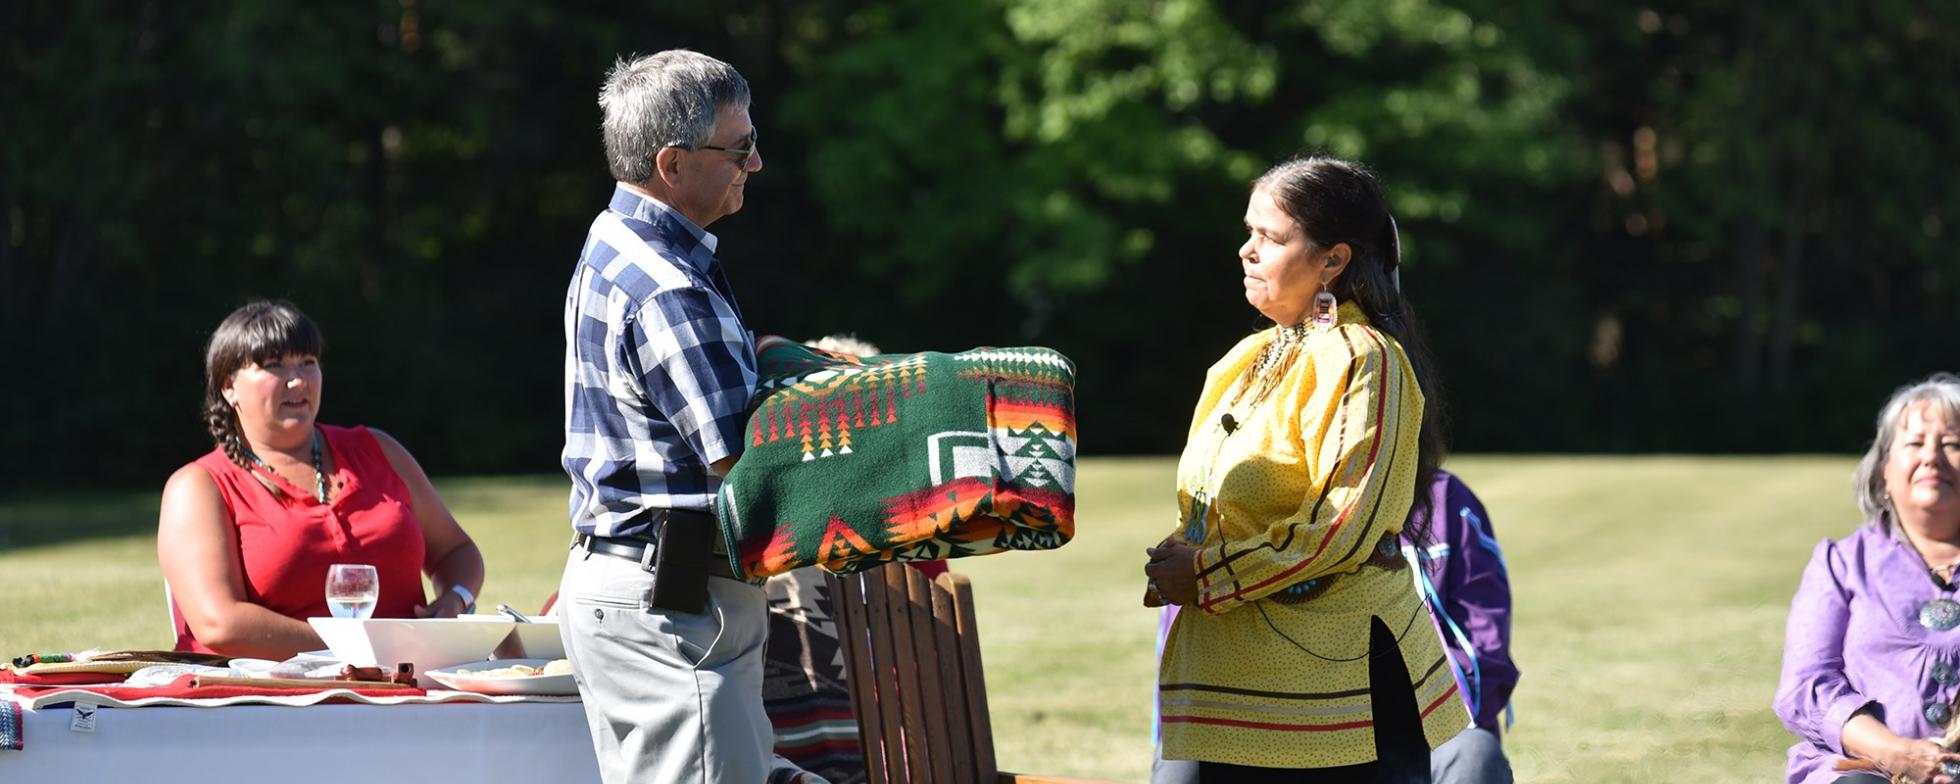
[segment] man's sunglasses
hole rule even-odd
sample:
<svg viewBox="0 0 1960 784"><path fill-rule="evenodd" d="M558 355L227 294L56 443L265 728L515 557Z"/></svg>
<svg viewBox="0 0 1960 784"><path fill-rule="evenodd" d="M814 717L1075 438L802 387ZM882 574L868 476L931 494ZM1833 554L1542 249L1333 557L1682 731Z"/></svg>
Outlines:
<svg viewBox="0 0 1960 784"><path fill-rule="evenodd" d="M759 135L756 129L752 129L747 138L747 145L743 147L728 147L712 145L700 145L693 148L683 144L671 144L667 147L678 147L683 149L723 151L733 153L737 156L735 160L739 167L745 168L756 152Z"/></svg>

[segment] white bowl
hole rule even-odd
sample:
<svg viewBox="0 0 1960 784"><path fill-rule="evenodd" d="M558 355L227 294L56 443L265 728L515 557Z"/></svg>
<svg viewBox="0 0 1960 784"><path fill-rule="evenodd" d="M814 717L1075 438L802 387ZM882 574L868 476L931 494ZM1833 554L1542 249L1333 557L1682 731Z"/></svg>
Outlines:
<svg viewBox="0 0 1960 784"><path fill-rule="evenodd" d="M522 657L548 660L566 658L557 617L533 617L532 623L514 623L511 633L518 638Z"/></svg>
<svg viewBox="0 0 1960 784"><path fill-rule="evenodd" d="M513 621L507 618L467 616L455 618L405 619L374 619L308 618L309 622L339 660L358 666L377 666L392 671L402 662L413 663L419 685L425 688L438 687L438 683L424 675L428 670L484 660L510 632Z"/></svg>
<svg viewBox="0 0 1960 784"><path fill-rule="evenodd" d="M518 623L505 615L476 614L457 616L461 618L472 618L513 620L510 635L495 648L500 658L537 658L547 660L565 658L563 643L559 635L558 617L552 615L532 616L530 623Z"/></svg>

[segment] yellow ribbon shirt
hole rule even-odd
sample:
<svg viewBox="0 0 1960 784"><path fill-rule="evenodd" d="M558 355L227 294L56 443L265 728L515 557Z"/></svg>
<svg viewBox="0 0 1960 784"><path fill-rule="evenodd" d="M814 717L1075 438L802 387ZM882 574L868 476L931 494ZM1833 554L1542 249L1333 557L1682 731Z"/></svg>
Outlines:
<svg viewBox="0 0 1960 784"><path fill-rule="evenodd" d="M1179 531L1201 547L1197 559L1199 599L1177 616L1162 657L1159 694L1164 757L1282 768L1319 768L1365 763L1376 759L1367 661L1371 618L1378 617L1396 638L1413 687L1426 738L1433 749L1470 724L1440 642L1396 542L1413 502L1424 401L1412 368L1399 343L1371 325L1356 304L1343 303L1332 326L1311 328L1283 377L1262 397L1240 393L1240 385L1260 386L1254 366L1278 328L1246 337L1209 370L1178 468Z"/></svg>

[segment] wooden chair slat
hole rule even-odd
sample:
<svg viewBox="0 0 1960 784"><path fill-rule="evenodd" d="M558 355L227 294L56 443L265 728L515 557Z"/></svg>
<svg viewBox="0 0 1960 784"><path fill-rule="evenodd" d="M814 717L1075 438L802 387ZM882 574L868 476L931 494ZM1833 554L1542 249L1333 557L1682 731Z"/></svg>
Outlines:
<svg viewBox="0 0 1960 784"><path fill-rule="evenodd" d="M883 722L870 690L862 685L874 683L868 623L862 575L839 576L827 574L835 607L833 611L838 619L838 636L844 649L850 698L854 715L858 717L860 742L869 782L883 782L887 780L883 755Z"/></svg>
<svg viewBox="0 0 1960 784"><path fill-rule="evenodd" d="M931 583L934 644L937 650L938 679L945 686L942 690L952 749L951 762L955 774L948 780L963 784L991 784L989 779L982 778L975 764L974 743L961 741L975 737L971 727L969 704L974 699L985 700L985 694L969 695L960 664L958 633L958 614L949 573L943 573Z"/></svg>
<svg viewBox="0 0 1960 784"><path fill-rule="evenodd" d="M891 610L891 597L882 572L872 571L863 574L863 586L866 598L867 625L871 633L873 702L876 706L881 720L880 752L884 760L887 781L899 782L912 780L906 766L903 739L902 695L893 663L897 660Z"/></svg>
<svg viewBox="0 0 1960 784"><path fill-rule="evenodd" d="M887 603L896 656L886 659L896 676L903 724L903 744L906 767L914 782L931 781L925 715L925 703L916 653L916 636L914 632L906 574L910 567L895 563L882 570L887 594Z"/></svg>
<svg viewBox="0 0 1960 784"><path fill-rule="evenodd" d="M954 782L950 720L946 707L945 694L947 683L941 679L939 660L947 653L938 647L932 597L933 584L920 570L908 566L900 570L904 575L915 645L915 668L921 684L920 694L927 752L925 760L931 769L933 782Z"/></svg>
<svg viewBox="0 0 1960 784"><path fill-rule="evenodd" d="M975 696L968 701L970 740L975 756L974 769L983 780L994 780L998 773L994 752L989 709L985 698L986 690L970 579L962 574L950 572L943 576L951 593L956 614L958 646L962 678L967 694Z"/></svg>

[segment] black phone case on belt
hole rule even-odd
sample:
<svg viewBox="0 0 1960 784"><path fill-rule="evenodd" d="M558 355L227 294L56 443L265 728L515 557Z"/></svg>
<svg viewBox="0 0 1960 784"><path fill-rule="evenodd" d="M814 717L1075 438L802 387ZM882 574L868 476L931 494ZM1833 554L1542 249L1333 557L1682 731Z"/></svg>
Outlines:
<svg viewBox="0 0 1960 784"><path fill-rule="evenodd" d="M718 533L713 516L706 513L676 510L670 513L658 531L649 602L652 606L671 611L694 614L703 612L706 604L713 537Z"/></svg>

